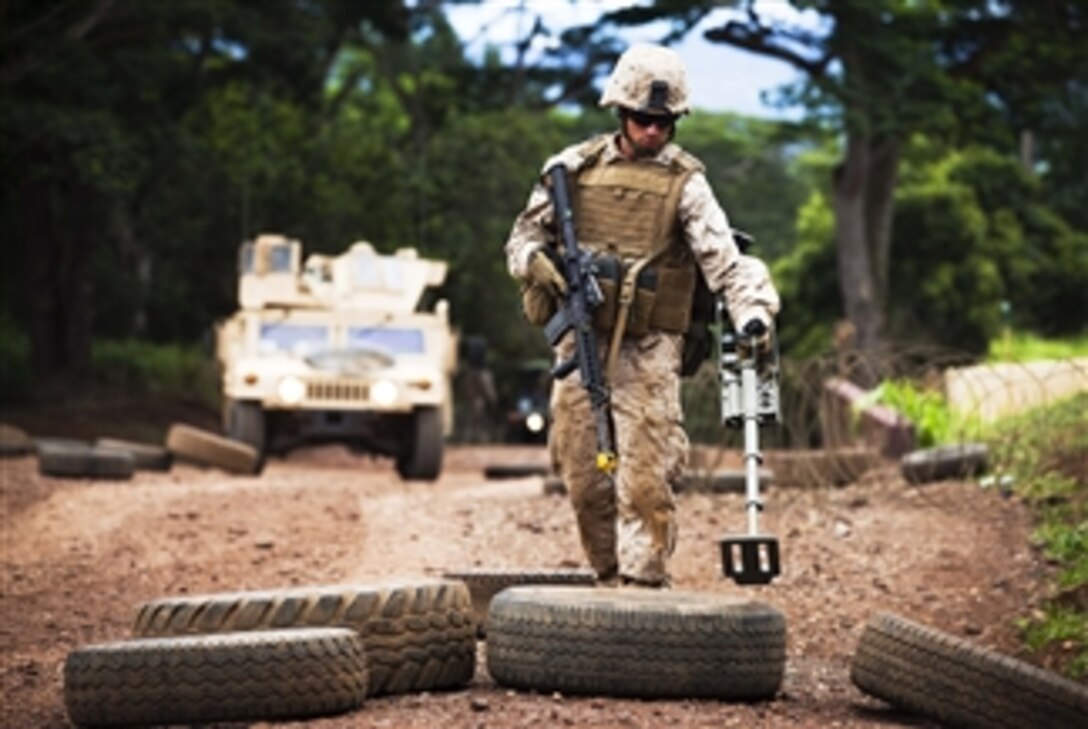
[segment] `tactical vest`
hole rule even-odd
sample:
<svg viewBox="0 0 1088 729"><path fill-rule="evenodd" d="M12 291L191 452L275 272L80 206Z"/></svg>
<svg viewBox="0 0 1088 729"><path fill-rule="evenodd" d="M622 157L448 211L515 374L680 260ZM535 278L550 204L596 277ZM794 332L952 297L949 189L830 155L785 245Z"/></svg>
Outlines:
<svg viewBox="0 0 1088 729"><path fill-rule="evenodd" d="M700 163L683 151L668 165L615 159L606 164L600 162L601 145L577 174L574 208L579 244L594 254L604 302L594 313L594 326L604 333L615 329L624 298L629 302L623 336L641 336L652 330L680 333L687 332L691 319L692 301L698 275L691 249L683 243L677 215L681 191L691 174L701 169Z"/></svg>

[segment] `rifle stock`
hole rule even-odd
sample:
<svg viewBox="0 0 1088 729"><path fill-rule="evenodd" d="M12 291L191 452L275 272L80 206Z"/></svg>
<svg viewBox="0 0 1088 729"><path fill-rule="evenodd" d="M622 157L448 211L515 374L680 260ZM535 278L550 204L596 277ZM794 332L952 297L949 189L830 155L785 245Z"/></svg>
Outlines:
<svg viewBox="0 0 1088 729"><path fill-rule="evenodd" d="M593 272L593 265L589 254L579 248L575 231L567 171L565 165L557 164L547 170L550 185L549 190L562 247L563 273L568 285L568 292L560 303L557 312L543 329L550 345L554 346L569 332L573 333L576 345L574 357L557 365L551 372L556 379L563 379L577 368L581 382L589 397L595 423L597 446L596 467L604 473L613 473L616 463L610 412L610 392L605 380L592 319L593 310L603 302L603 296Z"/></svg>

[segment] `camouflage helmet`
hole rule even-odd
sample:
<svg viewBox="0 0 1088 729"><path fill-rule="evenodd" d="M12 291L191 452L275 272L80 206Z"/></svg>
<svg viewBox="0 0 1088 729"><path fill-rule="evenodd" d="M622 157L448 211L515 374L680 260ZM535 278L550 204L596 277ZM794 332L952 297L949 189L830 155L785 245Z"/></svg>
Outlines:
<svg viewBox="0 0 1088 729"><path fill-rule="evenodd" d="M689 95L685 67L676 52L664 46L642 44L632 46L620 56L607 82L599 103L603 107L619 107L638 111L664 113L679 115L689 112Z"/></svg>

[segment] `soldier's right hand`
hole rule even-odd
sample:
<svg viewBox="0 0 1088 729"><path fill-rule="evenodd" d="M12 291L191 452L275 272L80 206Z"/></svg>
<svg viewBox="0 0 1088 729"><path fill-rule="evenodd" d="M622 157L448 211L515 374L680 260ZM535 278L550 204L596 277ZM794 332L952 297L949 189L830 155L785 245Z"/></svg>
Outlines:
<svg viewBox="0 0 1088 729"><path fill-rule="evenodd" d="M540 286L557 295L565 295L568 289L567 282L550 256L542 248L538 248L530 254L527 273L530 283Z"/></svg>
<svg viewBox="0 0 1088 729"><path fill-rule="evenodd" d="M761 320L757 318L752 318L745 323L741 329L742 336L755 350L761 354L766 354L770 350L771 344L770 332L768 326Z"/></svg>

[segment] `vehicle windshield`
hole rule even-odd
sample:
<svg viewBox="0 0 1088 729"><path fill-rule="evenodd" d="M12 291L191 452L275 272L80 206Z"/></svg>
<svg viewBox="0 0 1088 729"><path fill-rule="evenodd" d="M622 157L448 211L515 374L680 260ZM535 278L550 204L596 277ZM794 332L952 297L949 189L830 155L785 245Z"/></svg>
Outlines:
<svg viewBox="0 0 1088 729"><path fill-rule="evenodd" d="M349 327L347 334L347 346L353 348L376 348L394 354L424 354L424 336L422 330L411 328Z"/></svg>
<svg viewBox="0 0 1088 729"><path fill-rule="evenodd" d="M329 343L329 327L321 325L312 325L273 323L262 323L259 335L258 348L261 354L287 353L296 356L303 357L328 347Z"/></svg>

